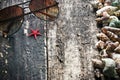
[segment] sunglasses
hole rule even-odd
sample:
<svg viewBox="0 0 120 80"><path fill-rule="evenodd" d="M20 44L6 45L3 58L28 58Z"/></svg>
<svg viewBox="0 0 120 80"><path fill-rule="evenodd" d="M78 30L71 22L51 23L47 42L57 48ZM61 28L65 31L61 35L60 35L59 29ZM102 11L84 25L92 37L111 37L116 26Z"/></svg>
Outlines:
<svg viewBox="0 0 120 80"><path fill-rule="evenodd" d="M0 32L4 37L7 36L7 37L12 35L17 32L20 28L23 22L24 18L24 16L32 13L39 18L47 21L52 21L56 19L58 15L59 11L58 3L56 1L52 0L33 0L29 1L15 5L7 7L1 10L0 11ZM25 8L20 7L20 5L24 4L28 3L29 3L29 7L25 7ZM28 8L30 9L30 12L24 13L24 9L25 9Z"/></svg>

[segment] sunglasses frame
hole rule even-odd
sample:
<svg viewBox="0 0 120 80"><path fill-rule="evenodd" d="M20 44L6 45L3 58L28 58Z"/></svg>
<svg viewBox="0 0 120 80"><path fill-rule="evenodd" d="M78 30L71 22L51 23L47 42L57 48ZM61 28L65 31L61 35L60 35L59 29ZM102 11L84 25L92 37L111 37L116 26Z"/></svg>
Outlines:
<svg viewBox="0 0 120 80"><path fill-rule="evenodd" d="M31 1L27 1L25 2L13 5L3 8L4 9L16 6L21 8L22 10L22 15L14 17L8 18L9 19L0 20L0 24L2 22L7 22L11 20L14 20L18 18L23 17L22 21L18 28L19 29L14 30L16 31L10 34L8 33L7 37L8 37L16 33L21 27L24 21L24 16L28 15L32 13L35 15L33 16L35 16L40 19L45 21L49 21L50 20L45 20L40 18L34 14L34 12L39 12L43 10L51 8L55 6L59 6L58 5L60 3L56 2L57 3L50 6L46 6L48 7L43 8L33 11L31 11L31 9L29 7L25 7L23 8L20 6L18 5L22 5L25 4L29 2L29 6ZM26 13L24 13L24 9L27 8L29 8L30 9L30 12ZM56 17L57 18L59 14L59 7L58 8L58 13ZM1 10L2 10L2 9L1 8ZM42 13L41 12L41 14L42 14ZM44 13L44 15L45 15L45 14ZM46 14L46 16L47 16L47 15Z"/></svg>

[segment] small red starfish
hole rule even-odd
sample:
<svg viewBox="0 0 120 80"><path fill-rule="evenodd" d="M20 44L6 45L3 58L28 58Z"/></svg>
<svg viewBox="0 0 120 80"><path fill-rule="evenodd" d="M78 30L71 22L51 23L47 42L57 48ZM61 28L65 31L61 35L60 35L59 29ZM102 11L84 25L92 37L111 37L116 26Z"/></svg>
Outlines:
<svg viewBox="0 0 120 80"><path fill-rule="evenodd" d="M31 29L31 33L27 36L34 36L35 39L37 39L37 36L41 36L41 34L38 29L35 30Z"/></svg>

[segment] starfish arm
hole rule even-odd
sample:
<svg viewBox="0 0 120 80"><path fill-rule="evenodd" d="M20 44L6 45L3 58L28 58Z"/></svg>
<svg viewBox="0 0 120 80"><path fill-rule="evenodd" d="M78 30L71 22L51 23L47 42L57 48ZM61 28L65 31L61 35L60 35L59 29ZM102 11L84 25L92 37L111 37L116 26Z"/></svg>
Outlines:
<svg viewBox="0 0 120 80"><path fill-rule="evenodd" d="M34 38L37 39L37 35L35 33Z"/></svg>
<svg viewBox="0 0 120 80"><path fill-rule="evenodd" d="M32 33L27 36L32 36L34 34Z"/></svg>
<svg viewBox="0 0 120 80"><path fill-rule="evenodd" d="M38 33L36 34L41 36L41 33Z"/></svg>

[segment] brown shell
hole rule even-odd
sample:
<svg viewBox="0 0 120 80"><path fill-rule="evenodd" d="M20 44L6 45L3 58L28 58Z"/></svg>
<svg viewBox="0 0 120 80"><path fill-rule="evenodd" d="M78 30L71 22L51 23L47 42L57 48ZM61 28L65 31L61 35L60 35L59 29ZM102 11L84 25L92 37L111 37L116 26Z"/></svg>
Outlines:
<svg viewBox="0 0 120 80"><path fill-rule="evenodd" d="M104 3L106 1L104 0L99 0L100 3Z"/></svg>
<svg viewBox="0 0 120 80"><path fill-rule="evenodd" d="M120 28L116 28L107 26L103 27L101 30L102 32L109 31L110 31L116 34L116 35L120 35Z"/></svg>
<svg viewBox="0 0 120 80"><path fill-rule="evenodd" d="M109 51L114 51L115 48L119 46L119 42L109 42L108 44L107 42L106 50Z"/></svg>
<svg viewBox="0 0 120 80"><path fill-rule="evenodd" d="M97 59L92 59L92 64L93 62L94 67L99 68L104 68L104 64L101 60Z"/></svg>
<svg viewBox="0 0 120 80"><path fill-rule="evenodd" d="M97 49L104 49L106 45L105 42L104 42L100 40L95 44L97 45L95 45Z"/></svg>
<svg viewBox="0 0 120 80"><path fill-rule="evenodd" d="M105 42L111 40L103 33L98 33L97 36L98 39L104 41Z"/></svg>
<svg viewBox="0 0 120 80"><path fill-rule="evenodd" d="M118 37L119 36L110 31L104 31L106 32L102 32L107 35L111 41L116 42L116 41L120 42L120 38Z"/></svg>

